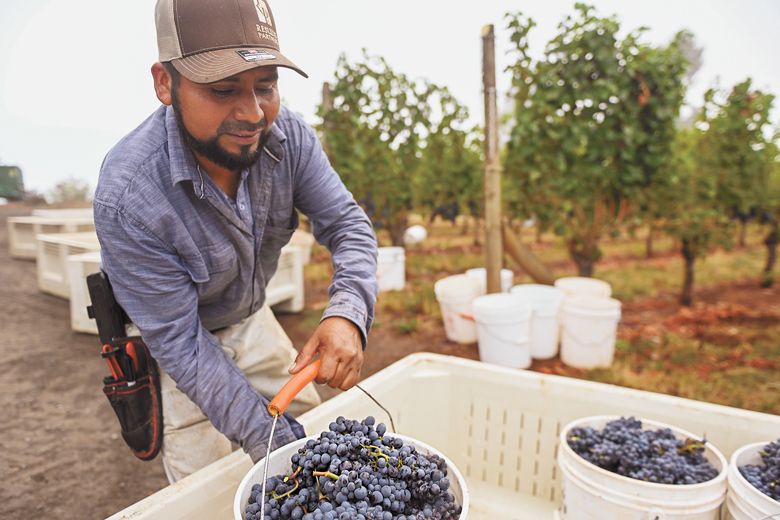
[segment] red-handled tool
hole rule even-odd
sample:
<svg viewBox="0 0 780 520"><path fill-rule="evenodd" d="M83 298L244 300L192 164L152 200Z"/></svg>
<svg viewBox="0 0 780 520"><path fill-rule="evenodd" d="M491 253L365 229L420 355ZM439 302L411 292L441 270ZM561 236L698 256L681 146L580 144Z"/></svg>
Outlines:
<svg viewBox="0 0 780 520"><path fill-rule="evenodd" d="M284 413L291 402L300 391L317 377L322 361L318 359L305 367L291 378L273 398L269 403L267 407L268 412L274 417L267 445L267 450L264 467L261 494L261 510L260 518L265 518L264 510L265 504L267 473L272 441L275 428L278 417Z"/></svg>
<svg viewBox="0 0 780 520"><path fill-rule="evenodd" d="M106 360L113 378L116 381L120 381L123 377L123 375L117 360L115 356L116 353L113 347L109 344L105 344L102 348L103 356Z"/></svg>

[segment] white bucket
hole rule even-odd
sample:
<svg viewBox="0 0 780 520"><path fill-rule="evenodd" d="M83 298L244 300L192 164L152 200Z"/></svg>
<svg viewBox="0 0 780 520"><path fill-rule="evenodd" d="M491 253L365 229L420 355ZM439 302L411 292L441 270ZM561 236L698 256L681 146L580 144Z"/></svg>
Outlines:
<svg viewBox="0 0 780 520"><path fill-rule="evenodd" d="M427 232L426 228L420 225L413 225L405 230L403 239L405 245L414 245L423 242L427 237Z"/></svg>
<svg viewBox="0 0 780 520"><path fill-rule="evenodd" d="M725 520L757 520L767 518L780 519L780 502L774 500L757 489L746 480L739 471L738 466L750 465L763 465L759 452L771 441L748 444L740 448L732 454L729 465L728 476L727 512Z"/></svg>
<svg viewBox="0 0 780 520"><path fill-rule="evenodd" d="M487 274L485 268L474 268L466 270L465 274L476 279L480 282L481 290L481 294L487 294ZM501 269L500 275L501 291L505 293L509 291L513 283L513 272L508 269Z"/></svg>
<svg viewBox="0 0 780 520"><path fill-rule="evenodd" d="M565 292L567 297L588 296L607 298L611 297L611 287L609 283L594 278L586 277L563 277L558 279L554 282L554 286L559 288Z"/></svg>
<svg viewBox="0 0 780 520"><path fill-rule="evenodd" d="M405 445L413 445L419 453L427 454L436 454L445 461L447 468L447 477L450 483L450 491L458 504L462 505L461 520L467 519L470 499L464 478L452 461L439 451L425 443L400 434L391 434L403 441ZM246 507L254 484L262 484L265 457L254 465L242 480L235 494L233 506L234 520L244 520ZM291 474L291 456L310 439L318 439L320 435L314 435L297 440L273 451L269 458L268 477L283 474Z"/></svg>
<svg viewBox="0 0 780 520"><path fill-rule="evenodd" d="M676 485L652 483L626 477L603 469L587 461L574 452L568 445L566 438L571 428L589 426L601 430L606 423L620 417L614 416L595 416L575 420L564 427L559 438L558 463L562 476L562 496L561 519L569 520L719 520L721 507L726 495L726 481L727 467L726 458L710 443L706 443L704 456L719 472L715 478L703 483L688 485ZM643 430L670 428L679 439L698 437L684 430L663 423L642 419Z"/></svg>
<svg viewBox="0 0 780 520"><path fill-rule="evenodd" d="M600 367L609 367L613 362L618 323L621 316L621 302L611 298L582 297L566 298L562 305L560 317L561 321L561 360L566 364L573 367L586 369Z"/></svg>
<svg viewBox="0 0 780 520"><path fill-rule="evenodd" d="M434 291L440 307L446 335L449 340L459 343L473 343L477 341L476 325L471 317L473 300L480 295L479 281L462 274L449 276L437 281L434 285Z"/></svg>
<svg viewBox="0 0 780 520"><path fill-rule="evenodd" d="M403 290L405 285L405 250L401 247L380 247L378 250L377 273L377 279L379 291Z"/></svg>
<svg viewBox="0 0 780 520"><path fill-rule="evenodd" d="M530 344L530 323L532 311L530 305L517 296L503 293L480 296L474 300L472 306L474 318L477 324L478 345L480 360L490 363L513 368L526 368L531 365Z"/></svg>
<svg viewBox="0 0 780 520"><path fill-rule="evenodd" d="M557 355L558 349L560 327L559 312L565 293L560 289L549 285L535 284L522 284L513 286L510 290L510 294L518 296L531 305L533 311L531 323L530 350L533 359L549 359Z"/></svg>

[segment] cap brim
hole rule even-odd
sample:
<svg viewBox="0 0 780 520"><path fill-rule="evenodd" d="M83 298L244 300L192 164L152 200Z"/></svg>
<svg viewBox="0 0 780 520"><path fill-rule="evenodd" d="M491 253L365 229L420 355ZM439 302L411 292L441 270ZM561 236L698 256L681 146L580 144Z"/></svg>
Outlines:
<svg viewBox="0 0 780 520"><path fill-rule="evenodd" d="M191 81L198 83L209 83L221 80L253 68L264 66L277 66L292 69L308 79L307 74L296 65L274 49L254 47L230 48L204 52L182 58L170 60L174 67L184 76Z"/></svg>

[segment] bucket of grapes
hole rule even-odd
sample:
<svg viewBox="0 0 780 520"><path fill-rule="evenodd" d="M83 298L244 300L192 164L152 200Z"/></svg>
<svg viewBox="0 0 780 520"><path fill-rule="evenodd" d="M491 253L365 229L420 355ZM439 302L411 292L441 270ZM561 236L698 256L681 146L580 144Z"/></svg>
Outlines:
<svg viewBox="0 0 780 520"><path fill-rule="evenodd" d="M717 520L726 494L727 462L721 453L710 443L682 429L655 421L615 416L595 416L574 420L561 431L558 462L562 475L563 500L560 513L563 520L602 520L608 518L629 518L633 520Z"/></svg>
<svg viewBox="0 0 780 520"><path fill-rule="evenodd" d="M261 460L247 473L236 492L233 509L235 520L264 520L261 511L266 519L327 520L344 518L399 519L434 518L444 520L467 519L469 497L463 477L451 461L431 446L406 436L387 433L384 423L376 424L372 416L360 421L340 417L324 432L296 441L274 451L269 457L265 501L262 496L262 481L266 460Z"/></svg>
<svg viewBox="0 0 780 520"><path fill-rule="evenodd" d="M780 519L780 439L773 442L762 442L750 444L742 447L733 453L730 462L728 476L728 493L727 500L728 520Z"/></svg>

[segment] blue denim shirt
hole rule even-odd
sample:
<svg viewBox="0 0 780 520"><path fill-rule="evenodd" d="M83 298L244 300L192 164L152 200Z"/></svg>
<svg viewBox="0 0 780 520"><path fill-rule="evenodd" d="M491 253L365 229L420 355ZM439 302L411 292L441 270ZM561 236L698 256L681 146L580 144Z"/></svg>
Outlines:
<svg viewBox="0 0 780 520"><path fill-rule="evenodd" d="M205 174L201 174L180 132L172 107L161 107L110 151L102 165L93 205L96 228L101 247L102 268L109 277L117 299L137 327L159 365L200 408L218 430L240 445L255 461L264 456L270 425L266 398L258 393L229 359L210 332L238 322L258 310L265 302L265 287L276 270L281 248L287 243L298 224L297 208L311 220L314 237L331 251L334 273L329 291L330 301L322 317L341 316L353 321L361 331L364 344L372 321L377 289L375 273L377 245L370 221L331 167L313 130L298 116L282 106L258 162L242 174L240 192L248 193L252 218L242 218ZM296 439L292 421L284 419L277 425L274 448Z"/></svg>

